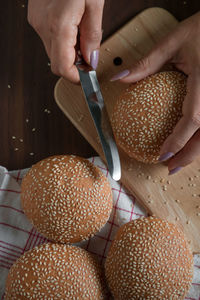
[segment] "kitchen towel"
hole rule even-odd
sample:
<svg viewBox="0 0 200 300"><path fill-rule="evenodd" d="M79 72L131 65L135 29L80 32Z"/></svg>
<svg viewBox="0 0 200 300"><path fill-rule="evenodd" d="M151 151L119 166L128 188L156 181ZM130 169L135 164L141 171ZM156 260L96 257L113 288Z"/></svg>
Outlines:
<svg viewBox="0 0 200 300"><path fill-rule="evenodd" d="M0 166L0 300L4 298L4 294L5 284L9 269L19 256L20 256L26 251L40 244L47 242L47 239L40 235L28 220L22 210L20 202L20 185L23 177L29 169L8 172L5 168ZM119 183L112 180L107 169L99 157L95 157L88 159L103 171L103 173L107 176L112 188L113 194L113 209L110 218L102 230L89 240L78 244L80 246L92 253L96 255L101 263L104 263L110 245L119 227L125 223L143 216L147 216L146 212L133 196ZM196 300L200 300L200 255L194 255L194 276L192 285L190 291L185 299Z"/></svg>

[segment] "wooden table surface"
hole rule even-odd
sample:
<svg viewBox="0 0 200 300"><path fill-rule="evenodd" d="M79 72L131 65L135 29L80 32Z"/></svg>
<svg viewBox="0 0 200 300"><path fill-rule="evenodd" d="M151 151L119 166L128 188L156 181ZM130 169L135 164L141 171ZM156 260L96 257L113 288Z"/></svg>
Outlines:
<svg viewBox="0 0 200 300"><path fill-rule="evenodd" d="M9 170L28 167L41 159L54 154L76 154L84 157L88 157L96 153L59 109L55 103L53 93L55 84L58 78L51 73L48 59L40 39L31 27L27 22L27 1L23 0L8 0L6 1L1 1L0 26L0 55L1 59L0 68L0 93L1 97L0 116L0 165L6 166ZM169 10L179 21L197 12L200 8L200 4L199 0L129 0L106 0L103 22L103 39L105 39L138 13L147 7L159 6Z"/></svg>

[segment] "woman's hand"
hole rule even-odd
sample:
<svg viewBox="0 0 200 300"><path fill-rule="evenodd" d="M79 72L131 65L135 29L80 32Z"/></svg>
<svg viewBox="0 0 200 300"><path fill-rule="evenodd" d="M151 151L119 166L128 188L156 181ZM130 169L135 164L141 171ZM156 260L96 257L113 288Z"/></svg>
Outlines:
<svg viewBox="0 0 200 300"><path fill-rule="evenodd" d="M142 59L134 66L130 70L126 70L116 75L111 79L112 81L120 79L126 83L139 81L145 77L158 71L166 62L172 62L180 70L184 72L188 76L187 83L187 94L184 100L182 111L183 115L177 124L172 133L165 141L161 148L160 155L160 162L169 159L168 164L169 174L173 174L180 170L183 167L191 163L200 153L200 13L198 13L183 21L146 56Z"/></svg>
<svg viewBox="0 0 200 300"><path fill-rule="evenodd" d="M89 64L91 64L94 69L97 67L99 54L98 49L99 48L102 36L102 19L104 0L29 0L28 7L28 20L29 22L40 36L44 44L47 53L51 62L51 68L53 73L66 78L73 82L77 83L79 80L78 72L74 64L76 56L75 47L77 40L78 27L80 34L80 49L85 60Z"/></svg>

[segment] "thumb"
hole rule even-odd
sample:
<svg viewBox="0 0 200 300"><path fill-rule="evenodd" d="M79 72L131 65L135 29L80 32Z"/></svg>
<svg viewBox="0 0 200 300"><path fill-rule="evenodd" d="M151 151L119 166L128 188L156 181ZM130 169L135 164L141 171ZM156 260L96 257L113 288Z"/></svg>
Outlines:
<svg viewBox="0 0 200 300"><path fill-rule="evenodd" d="M172 59L178 49L179 45L177 44L179 43L176 38L176 33L173 32L163 39L144 57L138 61L133 65L133 67L128 70L125 70L117 74L111 78L111 81L113 81L121 79L121 81L126 83L135 82L140 80L150 75L155 73L160 70L163 65L167 62Z"/></svg>
<svg viewBox="0 0 200 300"><path fill-rule="evenodd" d="M94 69L96 69L98 64L99 52L100 43L102 38L102 20L104 1L102 0L92 0L94 1L90 1L86 2L86 5L85 12L82 19L80 26L80 46L81 52L86 62L91 65Z"/></svg>

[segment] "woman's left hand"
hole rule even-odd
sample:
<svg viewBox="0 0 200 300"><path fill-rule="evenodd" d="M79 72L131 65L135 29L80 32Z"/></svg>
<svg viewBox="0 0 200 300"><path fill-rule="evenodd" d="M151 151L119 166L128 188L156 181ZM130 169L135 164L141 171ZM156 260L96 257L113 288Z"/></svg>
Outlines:
<svg viewBox="0 0 200 300"><path fill-rule="evenodd" d="M168 160L168 167L170 175L175 173L185 166L191 163L200 153L200 13L196 14L180 23L172 32L159 43L156 46L148 55L139 61L130 70L126 70L114 76L111 80L120 80L126 83L135 82L140 80L147 76L157 72L166 62L172 62L180 70L184 72L188 76L187 81L187 94L184 100L182 111L183 115L175 127L173 131L165 141L161 148L160 155L160 161Z"/></svg>

